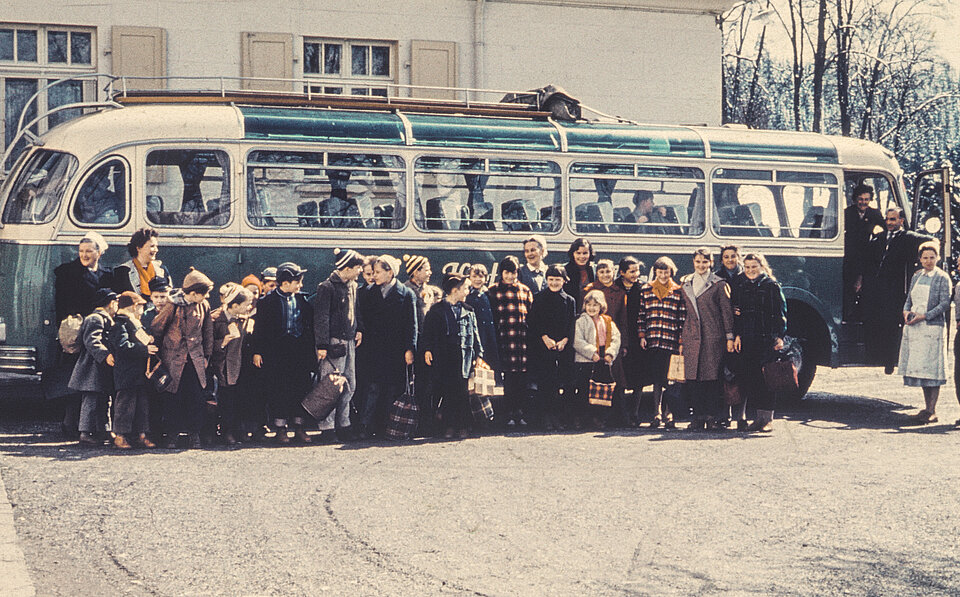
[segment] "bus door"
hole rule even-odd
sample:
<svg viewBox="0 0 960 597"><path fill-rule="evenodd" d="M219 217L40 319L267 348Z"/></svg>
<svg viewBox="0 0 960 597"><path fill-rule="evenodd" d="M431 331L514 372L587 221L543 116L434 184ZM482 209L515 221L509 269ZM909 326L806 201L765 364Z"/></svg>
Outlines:
<svg viewBox="0 0 960 597"><path fill-rule="evenodd" d="M863 276L870 272L872 259L868 245L869 238L885 230L884 218L887 209L901 207L896 190L898 186L893 177L886 173L866 171L845 171L844 176L844 229L843 290L842 316L839 338L840 364L845 365L869 365L867 357L863 324L864 316L869 307L865 301L871 300L863 290L864 283ZM858 197L867 195L864 190L869 190L870 200L865 213L861 217L858 205Z"/></svg>
<svg viewBox="0 0 960 597"><path fill-rule="evenodd" d="M956 219L960 213L960 195L950 167L944 167L920 172L916 175L914 190L913 229L935 236L940 242L942 259L939 266L950 275L955 286L960 278L960 273L957 269L958 264L960 228Z"/></svg>

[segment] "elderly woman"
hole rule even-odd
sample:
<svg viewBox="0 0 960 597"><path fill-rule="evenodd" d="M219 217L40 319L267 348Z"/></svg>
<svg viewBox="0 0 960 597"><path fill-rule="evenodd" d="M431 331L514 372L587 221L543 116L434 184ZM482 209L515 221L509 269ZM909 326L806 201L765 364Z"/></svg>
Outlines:
<svg viewBox="0 0 960 597"><path fill-rule="evenodd" d="M936 265L940 256L939 245L933 241L920 244L918 255L922 268L913 275L903 309L904 325L900 351L899 372L904 378L904 386L921 387L924 395L925 408L914 416L914 422L920 425L937 422L936 409L940 387L946 383L946 311L951 301L951 281L948 274Z"/></svg>
<svg viewBox="0 0 960 597"><path fill-rule="evenodd" d="M104 238L97 232L90 231L79 242L76 258L59 266L54 270L55 280L55 300L56 322L58 326L68 315L79 315L84 318L94 311L94 302L97 291L103 288L109 289L113 281L111 269L100 264L100 259L108 246ZM79 354L60 353L57 369L61 374L44 376L46 396L53 398L67 395L65 415L61 428L64 434L72 439L78 432L80 401L79 395L70 393L66 385L66 381L76 364Z"/></svg>
<svg viewBox="0 0 960 597"><path fill-rule="evenodd" d="M149 286L150 281L158 277L170 279L169 273L156 258L158 250L158 234L156 230L147 227L135 231L126 247L131 259L124 263L114 268L114 275L113 290L119 294L126 291L134 291L149 299L151 294Z"/></svg>
<svg viewBox="0 0 960 597"><path fill-rule="evenodd" d="M724 355L734 350L733 313L730 297L731 293L728 283L710 270L714 262L712 250L702 246L694 251L693 260L694 273L683 279L682 290L686 311L686 317L681 334L683 349L685 381L684 388L694 405L694 418L688 430L700 430L721 428L719 421L726 418L720 395L720 372Z"/></svg>

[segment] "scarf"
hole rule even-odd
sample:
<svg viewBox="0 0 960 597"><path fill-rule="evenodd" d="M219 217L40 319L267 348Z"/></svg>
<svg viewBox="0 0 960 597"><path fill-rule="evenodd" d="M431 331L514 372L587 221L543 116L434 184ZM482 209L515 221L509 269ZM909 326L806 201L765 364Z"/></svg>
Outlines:
<svg viewBox="0 0 960 597"><path fill-rule="evenodd" d="M660 284L658 280L655 279L651 284L652 289L654 293L659 300L662 300L681 287L671 278L666 285Z"/></svg>
<svg viewBox="0 0 960 597"><path fill-rule="evenodd" d="M145 270L135 257L132 261L138 273L140 281L140 294L148 297L152 296L149 287L149 283L156 275L152 261Z"/></svg>

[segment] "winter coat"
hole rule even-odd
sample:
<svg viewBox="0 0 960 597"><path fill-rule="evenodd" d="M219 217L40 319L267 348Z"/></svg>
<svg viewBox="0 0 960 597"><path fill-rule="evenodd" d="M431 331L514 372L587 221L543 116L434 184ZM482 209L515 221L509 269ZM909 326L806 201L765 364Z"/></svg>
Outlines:
<svg viewBox="0 0 960 597"><path fill-rule="evenodd" d="M73 370L68 386L72 390L82 392L98 392L109 394L113 393L113 375L112 368L105 362L111 352L106 342L106 334L113 324L113 320L103 309L98 309L84 318L79 333L82 344L79 358Z"/></svg>
<svg viewBox="0 0 960 597"><path fill-rule="evenodd" d="M149 333L123 313L118 313L108 335L108 341L115 359L115 364L113 371L115 390L128 390L146 386L148 381L145 374L147 369L148 349L143 337ZM138 329L143 331L138 335Z"/></svg>
<svg viewBox="0 0 960 597"><path fill-rule="evenodd" d="M363 356L369 361L364 372L368 382L403 386L406 381L406 366L404 358L406 350L416 352L419 330L417 324L417 302L413 290L397 281L383 297L380 286L373 286L365 290L361 304L363 308L361 317L362 321L363 345L368 347Z"/></svg>
<svg viewBox="0 0 960 597"><path fill-rule="evenodd" d="M518 270L518 281L529 288L534 297L546 288L545 275L548 266L542 262L536 274L525 264L521 265Z"/></svg>
<svg viewBox="0 0 960 597"><path fill-rule="evenodd" d="M490 304L497 335L498 354L503 372L520 373L526 372L528 367L528 314L533 302L533 296L529 288L520 283L508 284L501 282L488 289L487 294Z"/></svg>
<svg viewBox="0 0 960 597"><path fill-rule="evenodd" d="M143 295L144 293L140 287L140 277L132 258L113 269L113 290L119 294L125 291L133 291ZM169 271L164 268L160 260L154 260L152 263L156 277L161 277L166 278L168 282L172 282Z"/></svg>
<svg viewBox="0 0 960 597"><path fill-rule="evenodd" d="M316 294L311 302L314 312L314 341L317 349L330 349L331 339L354 340L359 326L357 320L359 313L357 298L357 286L355 281L345 282L337 272L332 272L328 279L318 285ZM352 302L353 322L348 318Z"/></svg>
<svg viewBox="0 0 960 597"><path fill-rule="evenodd" d="M501 371L496 332L491 304L486 292L471 288L465 301L474 311L477 321L483 352L483 360L495 371Z"/></svg>
<svg viewBox="0 0 960 597"><path fill-rule="evenodd" d="M528 320L529 326L530 357L532 368L542 375L553 373L552 362L557 353L547 349L541 337L545 335L556 341L567 338L567 343L560 356L562 360L573 362L573 350L576 316L575 300L563 291L553 292L548 289L539 294L533 302ZM560 372L566 376L573 372Z"/></svg>
<svg viewBox="0 0 960 597"><path fill-rule="evenodd" d="M93 301L97 290L103 288L111 288L113 281L113 274L111 269L99 264L97 271L91 271L77 259L62 264L54 269L55 281L55 299L56 321L58 325L69 315L76 314L85 317L94 311Z"/></svg>
<svg viewBox="0 0 960 597"><path fill-rule="evenodd" d="M253 333L251 339L252 354L262 356L264 371L271 372L277 364L277 356L283 352L280 343L284 336L284 304L286 298L276 289L258 300ZM314 371L318 365L314 340L314 313L313 308L302 292L295 295L295 300L300 312L301 335L294 341L294 363L287 363L299 370Z"/></svg>
<svg viewBox="0 0 960 597"><path fill-rule="evenodd" d="M646 283L641 287L639 302L638 327L638 336L646 339L646 349L656 348L676 353L679 349L682 329L686 315L686 307L679 287L662 299L658 298L653 289L652 283Z"/></svg>
<svg viewBox="0 0 960 597"><path fill-rule="evenodd" d="M627 330L627 312L626 308L627 292L623 286L614 283L609 286L605 286L597 280L587 286L584 290L584 297L589 292L593 290L598 290L603 294L607 304L607 308L606 315L609 315L620 330Z"/></svg>
<svg viewBox="0 0 960 597"><path fill-rule="evenodd" d="M151 332L160 348L159 356L171 375L172 381L167 391L174 394L178 391L182 373L189 358L198 376L201 387L206 388L206 369L213 350L213 329L210 305L206 300L199 304L189 303L184 299L182 290L178 289L171 293L169 301L151 323Z"/></svg>
<svg viewBox="0 0 960 597"><path fill-rule="evenodd" d="M432 305L425 316L423 332L420 337L420 346L424 352L430 351L433 359L431 367L435 376L451 376L458 375L467 380L472 372L475 359L484 355L474 311L469 305L461 303L458 318L453 307L446 299Z"/></svg>
<svg viewBox="0 0 960 597"><path fill-rule="evenodd" d="M621 329L622 341L622 345L628 352L632 351L637 352L640 350L639 343L639 337L637 331L637 323L639 314L640 302L640 290L643 284L638 281L629 289L627 289L622 278L618 277L613 284L624 291L625 297L624 325Z"/></svg>
<svg viewBox="0 0 960 597"><path fill-rule="evenodd" d="M731 293L729 285L718 276L711 273L707 278L705 288L699 297L695 296L692 275L684 278L681 288L685 302L686 315L681 334L683 349L685 378L690 381L714 381L719 379L722 359L726 353L726 342L734 340L733 325L734 319L731 301Z"/></svg>
<svg viewBox="0 0 960 597"><path fill-rule="evenodd" d="M745 275L741 275L739 284L734 287L731 298L733 307L736 314L734 320L734 334L748 341L761 343L766 348L772 348L776 338L783 338L786 332L787 324L786 304L780 284L762 272L755 280L748 279Z"/></svg>
<svg viewBox="0 0 960 597"><path fill-rule="evenodd" d="M584 313L576 319L574 341L575 361L579 363L588 363L593 362L593 356L599 352L597 344L597 325L588 314ZM604 313L601 317L601 325L606 325L608 321L610 326L604 347L603 355L613 355L614 359L618 356L621 343L621 336L615 321L609 316Z"/></svg>
<svg viewBox="0 0 960 597"><path fill-rule="evenodd" d="M564 265L568 279L563 286L563 291L575 300L575 307L577 312L581 311L583 297L585 293L584 288L595 281L596 277L595 272L595 266L592 262L588 263L585 267L587 277L585 283L581 285L580 268L572 261Z"/></svg>
<svg viewBox="0 0 960 597"><path fill-rule="evenodd" d="M243 362L242 348L247 339L247 317L236 317L231 319L226 312L225 308L221 306L211 313L211 317L213 328L213 351L209 366L222 385L232 386L237 384ZM240 338L234 338L223 347L223 341L229 334L229 329L231 322L236 325L240 333Z"/></svg>

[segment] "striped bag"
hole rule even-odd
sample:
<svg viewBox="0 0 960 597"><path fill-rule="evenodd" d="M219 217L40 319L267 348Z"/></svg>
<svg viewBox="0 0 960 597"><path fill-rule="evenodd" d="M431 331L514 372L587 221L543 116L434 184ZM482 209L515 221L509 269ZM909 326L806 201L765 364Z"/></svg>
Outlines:
<svg viewBox="0 0 960 597"><path fill-rule="evenodd" d="M420 412L415 397L414 384L411 373L408 368L407 377L407 391L393 402L388 411L385 433L386 437L396 440L410 439L414 436L420 420Z"/></svg>

